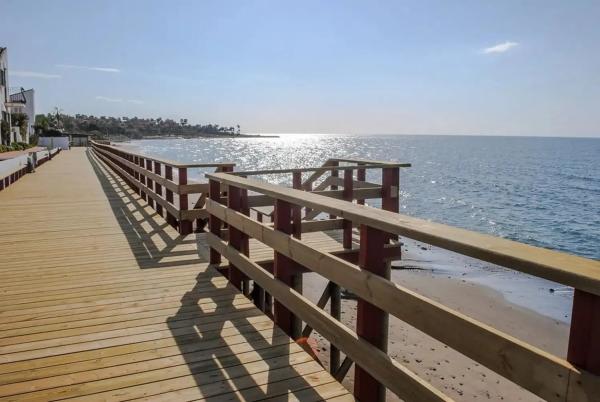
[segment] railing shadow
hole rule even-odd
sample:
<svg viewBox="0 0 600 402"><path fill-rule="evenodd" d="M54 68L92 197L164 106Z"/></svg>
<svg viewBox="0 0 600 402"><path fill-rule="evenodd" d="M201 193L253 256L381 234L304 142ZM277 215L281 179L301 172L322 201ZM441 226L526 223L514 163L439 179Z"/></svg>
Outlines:
<svg viewBox="0 0 600 402"><path fill-rule="evenodd" d="M120 177L97 158L92 152L88 150L86 154L95 173L106 195L114 215L124 234L140 268L145 269L150 268L171 267L195 264L206 261L203 256L198 254L195 239L182 237L173 230L166 230L169 226L165 220L154 211Z"/></svg>
<svg viewBox="0 0 600 402"><path fill-rule="evenodd" d="M171 390L155 396L167 400L185 400L201 397L206 401L279 400L286 395L294 395L297 400L317 401L323 399L320 391L313 389L313 384L326 385L334 379L319 380L315 375L324 369L297 345L246 297L230 284L213 267L201 268L200 263L207 263L208 250L202 234L183 237L168 229L168 224L154 211L113 171L89 151L87 156L105 192L112 210L127 240L140 268L174 267L183 265L198 264L200 271L190 289L181 299L181 305L175 314L167 318L167 324L192 378Z"/></svg>
<svg viewBox="0 0 600 402"><path fill-rule="evenodd" d="M167 398L183 400L201 397L207 401L241 401L271 399L275 400L288 399L287 395L294 395L297 400L317 401L324 399L306 378L324 369L296 344L249 300L230 284L223 288L233 292L236 296L223 298L215 297L211 300L214 304L206 304L205 293L217 290L212 281L217 273L211 268L198 275L198 280L193 289L184 296L181 309L167 321L172 333L193 377L196 386L175 391L171 394L163 394ZM182 330L189 335L185 338L176 336ZM210 353L201 352L210 347ZM188 319L191 314L194 318Z"/></svg>

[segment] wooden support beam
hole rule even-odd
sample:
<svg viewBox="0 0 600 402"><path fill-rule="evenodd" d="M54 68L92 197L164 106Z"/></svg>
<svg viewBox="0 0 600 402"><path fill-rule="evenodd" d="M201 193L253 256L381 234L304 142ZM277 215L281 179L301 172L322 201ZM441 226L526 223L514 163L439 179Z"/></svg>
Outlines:
<svg viewBox="0 0 600 402"><path fill-rule="evenodd" d="M575 289L572 312L567 361L596 375L600 375L600 296Z"/></svg>
<svg viewBox="0 0 600 402"><path fill-rule="evenodd" d="M357 306L357 335L384 352L387 352L387 342L388 320L386 312L362 299L358 299ZM383 250L387 237L386 233L362 224L360 231L360 248L359 265L362 270L370 272L376 276L387 277L386 263L382 259ZM383 402L385 398L385 389L382 384L364 369L357 365L355 372L354 394L361 402Z"/></svg>
<svg viewBox="0 0 600 402"><path fill-rule="evenodd" d="M326 306L326 305L330 298L331 294L331 290L333 283L329 281L318 301L316 306L322 309ZM308 338L311 334L313 330L311 326L307 324L304 328L302 333L302 337L304 338Z"/></svg>
<svg viewBox="0 0 600 402"><path fill-rule="evenodd" d="M220 183L215 180L209 180L209 199L219 204L221 198L220 195ZM221 234L222 222L219 218L211 214L209 217L209 232L220 238L221 238ZM210 255L209 262L212 264L221 264L221 256L215 249L211 247L210 250Z"/></svg>
<svg viewBox="0 0 600 402"><path fill-rule="evenodd" d="M382 209L390 212L399 213L399 168L395 167L390 168L382 168ZM398 240L398 236L394 234L388 234L388 240Z"/></svg>
<svg viewBox="0 0 600 402"><path fill-rule="evenodd" d="M229 245L240 251L243 255L249 256L248 243L248 236L235 227L229 225ZM228 207L235 211L243 213L242 192L239 187L230 186L228 193ZM244 282L247 281L247 277L233 264L231 264L228 274L229 281L240 290L244 290Z"/></svg>
<svg viewBox="0 0 600 402"><path fill-rule="evenodd" d="M335 379L339 382L342 382L353 363L352 359L350 359L347 355L336 373L333 375Z"/></svg>
<svg viewBox="0 0 600 402"><path fill-rule="evenodd" d="M289 309L283 304L275 299L274 312L275 323L294 339L299 338L301 330L301 323ZM280 281L284 283L291 288L294 288L295 262L279 252L274 252L274 276ZM293 230L292 217L292 205L286 201L276 200L274 214L275 220L274 225L275 229L286 234L292 234Z"/></svg>
<svg viewBox="0 0 600 402"><path fill-rule="evenodd" d="M353 170L344 170L344 183L343 196L346 201L352 202L353 196ZM352 221L348 220L343 220L343 247L347 249L352 249Z"/></svg>
<svg viewBox="0 0 600 402"><path fill-rule="evenodd" d="M152 160L150 159L146 159L145 162L145 169L150 172L152 172ZM148 177L146 177L146 186L148 189L153 190L153 181ZM155 208L155 204L153 199L148 197L147 202L150 207Z"/></svg>
<svg viewBox="0 0 600 402"><path fill-rule="evenodd" d="M161 197L163 197L162 187L158 182L154 182L154 189L155 193ZM159 162L155 161L154 162L154 173L160 176L161 176L162 172L161 164ZM158 214L162 216L163 212L163 207L159 204L156 205L156 210Z"/></svg>
<svg viewBox="0 0 600 402"><path fill-rule="evenodd" d="M192 221L180 219L179 224L179 231L181 235L186 235L192 233ZM186 185L188 180L187 175L187 168L179 168L178 175L178 185ZM188 210L188 194L180 194L179 197L179 210L182 211Z"/></svg>
<svg viewBox="0 0 600 402"><path fill-rule="evenodd" d="M166 188L165 193L166 201L174 206L174 197L173 192L170 188ZM165 178L170 181L174 180L173 179L173 168L169 165L165 165ZM171 214L167 211L166 218L167 222L173 227L177 227L177 219Z"/></svg>
<svg viewBox="0 0 600 402"><path fill-rule="evenodd" d="M335 178L339 177L339 171L335 169L332 169L330 175L331 177ZM331 184L330 188L333 192L334 191L338 189L338 186L335 184ZM330 165L331 164L333 166L339 166L339 162L337 161L331 161ZM329 214L329 218L331 219L335 219L336 217L335 215L331 214Z"/></svg>
<svg viewBox="0 0 600 402"><path fill-rule="evenodd" d="M358 168L357 171L357 175L356 180L360 182L366 182L366 170L363 168ZM366 204L364 199L358 199L357 202L357 204L362 205ZM358 163L359 167L360 166L364 165L364 163Z"/></svg>

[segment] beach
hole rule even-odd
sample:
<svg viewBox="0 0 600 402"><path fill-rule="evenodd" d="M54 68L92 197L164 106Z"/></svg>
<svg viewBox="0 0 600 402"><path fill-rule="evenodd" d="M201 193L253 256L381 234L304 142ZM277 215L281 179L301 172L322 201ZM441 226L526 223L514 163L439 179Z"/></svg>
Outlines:
<svg viewBox="0 0 600 402"><path fill-rule="evenodd" d="M566 356L569 326L566 320L557 319L512 302L500 291L468 279L471 275L450 275L440 272L436 259L444 255L449 262L456 257L447 252L407 239L402 239L405 245L402 265L409 269L392 269L392 278L396 283L469 316L560 357ZM466 357L394 317L390 317L388 353L394 359L426 380L452 398L459 401L541 401L541 399ZM306 274L304 278L304 294L315 302L318 298L327 282L317 274ZM355 328L356 316L356 300L342 299L342 322L351 328ZM327 368L329 361L329 342L314 332L318 345L318 357ZM569 308L570 304L563 295L539 289L539 294L531 296L545 301L556 298ZM454 265L455 271L470 272L474 278L482 267L472 268L469 260L465 259L462 266ZM342 383L350 390L353 386L352 369ZM399 401L395 395L388 393L388 401ZM489 265L488 270L494 270L498 267Z"/></svg>

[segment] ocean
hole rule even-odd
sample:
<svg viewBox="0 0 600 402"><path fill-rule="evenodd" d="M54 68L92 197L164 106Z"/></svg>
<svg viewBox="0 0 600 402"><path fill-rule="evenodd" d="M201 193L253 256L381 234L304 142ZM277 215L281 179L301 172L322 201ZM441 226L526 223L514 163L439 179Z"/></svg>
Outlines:
<svg viewBox="0 0 600 402"><path fill-rule="evenodd" d="M600 139L585 138L501 137L477 136L302 135L283 134L278 138L173 139L131 141L142 153L184 162L237 162L236 170L270 169L319 166L329 157L342 157L407 162L413 167L402 169L400 177L401 213L589 258L600 260ZM263 178L275 183L289 184L290 178L274 175ZM548 315L564 319L567 308L562 308ZM378 172L370 170L368 179L376 180ZM189 176L201 179L202 171L194 171ZM511 282L497 287L509 287Z"/></svg>

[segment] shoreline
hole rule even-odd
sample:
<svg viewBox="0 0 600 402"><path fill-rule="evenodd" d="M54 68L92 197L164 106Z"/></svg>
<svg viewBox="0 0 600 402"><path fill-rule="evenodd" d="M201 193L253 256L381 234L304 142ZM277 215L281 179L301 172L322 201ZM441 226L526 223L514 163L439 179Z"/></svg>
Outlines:
<svg viewBox="0 0 600 402"><path fill-rule="evenodd" d="M403 249L403 265L410 268L392 269L392 280L398 284L533 345L561 357L565 357L569 331L568 323L515 303L500 290L487 286L485 281L471 280L470 275L450 275L439 268L431 269L438 261L438 257L449 256L446 250L423 249L418 242L408 241ZM388 354L452 398L461 401L537 401L541 399L472 360L394 317L390 317ZM328 281L316 274L306 274L304 280L304 294L315 303ZM354 330L356 323L356 300L342 298L341 319L343 323ZM313 331L317 344L317 356L328 368L329 360L329 342ZM352 369L342 382L347 388L353 389ZM469 265L453 267L453 272L473 270ZM387 401L398 401L397 396L388 393ZM446 264L456 264L455 260ZM329 312L329 302L325 308ZM563 296L550 294L558 298Z"/></svg>

